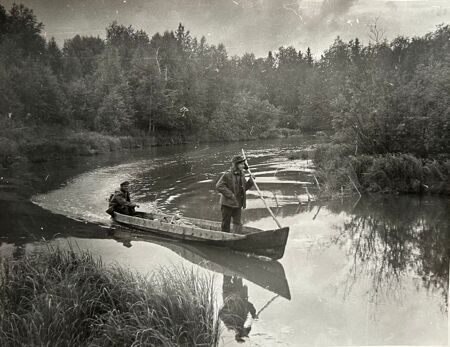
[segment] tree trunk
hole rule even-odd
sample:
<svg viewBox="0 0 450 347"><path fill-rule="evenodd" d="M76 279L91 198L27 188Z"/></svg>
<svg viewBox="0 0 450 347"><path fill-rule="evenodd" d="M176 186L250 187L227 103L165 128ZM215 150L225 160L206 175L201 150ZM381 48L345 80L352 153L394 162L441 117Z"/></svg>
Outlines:
<svg viewBox="0 0 450 347"><path fill-rule="evenodd" d="M149 135L154 133L156 129L156 127L155 122L153 117L153 113L151 112L149 116L148 123L148 128L147 130Z"/></svg>
<svg viewBox="0 0 450 347"><path fill-rule="evenodd" d="M151 134L153 125L153 120L152 103L152 98L153 88L151 85L150 90L149 105L149 109L148 126L148 134Z"/></svg>

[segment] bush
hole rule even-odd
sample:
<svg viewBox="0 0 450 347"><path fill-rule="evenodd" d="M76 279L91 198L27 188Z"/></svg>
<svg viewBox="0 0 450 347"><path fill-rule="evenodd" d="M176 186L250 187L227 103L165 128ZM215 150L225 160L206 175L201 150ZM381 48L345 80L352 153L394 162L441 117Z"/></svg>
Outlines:
<svg viewBox="0 0 450 347"><path fill-rule="evenodd" d="M23 154L32 162L44 162L50 160L69 158L76 156L87 156L115 151L123 149L138 148L142 147L145 143L145 139L141 137L134 138L130 136L122 136L120 137L92 132L83 131L77 132L62 132L56 136L52 134L58 133L58 129L51 132L47 128L47 131L36 133L32 133L22 136L21 144L18 147L18 151Z"/></svg>
<svg viewBox="0 0 450 347"><path fill-rule="evenodd" d="M269 129L267 130L262 132L259 136L260 139L277 139L285 137L280 129Z"/></svg>
<svg viewBox="0 0 450 347"><path fill-rule="evenodd" d="M427 192L443 194L450 194L450 169L449 160L420 159L410 154L363 155L355 156L349 153L348 147L340 145L323 145L317 147L314 156L314 161L318 169L318 175L330 191L336 191L343 187L352 188L349 175L361 190L373 192L398 193L418 193Z"/></svg>
<svg viewBox="0 0 450 347"><path fill-rule="evenodd" d="M314 151L312 150L301 150L299 151L293 152L289 154L287 158L290 160L296 160L300 159L303 160L307 160L312 159L314 155Z"/></svg>
<svg viewBox="0 0 450 347"><path fill-rule="evenodd" d="M6 138L4 137L0 137L0 163L2 167L9 167L15 160L19 153L17 144L15 140Z"/></svg>

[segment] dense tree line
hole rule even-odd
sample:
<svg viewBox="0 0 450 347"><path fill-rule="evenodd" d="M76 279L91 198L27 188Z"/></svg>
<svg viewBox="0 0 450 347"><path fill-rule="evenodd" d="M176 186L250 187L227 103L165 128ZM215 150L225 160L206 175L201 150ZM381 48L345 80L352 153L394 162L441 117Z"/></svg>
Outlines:
<svg viewBox="0 0 450 347"><path fill-rule="evenodd" d="M43 24L38 21L31 10L21 5L15 5L8 11L0 5L0 112L3 118L13 118L15 123L56 125L111 134L152 134L176 132L185 135L196 135L203 139L233 140L247 138L268 137L277 127L305 131L325 131L334 133L334 140L352 146L357 153L411 152L423 156L450 152L450 26L440 26L434 32L413 39L398 37L391 41L374 42L365 46L356 39L346 43L337 38L331 47L315 60L310 50L302 52L292 47L281 47L264 58L257 58L251 53L230 57L223 45L209 45L204 38L192 37L181 23L177 30L157 33L150 37L143 31L113 23L106 30L106 39L76 35L59 47L53 38L47 41L42 35Z"/></svg>

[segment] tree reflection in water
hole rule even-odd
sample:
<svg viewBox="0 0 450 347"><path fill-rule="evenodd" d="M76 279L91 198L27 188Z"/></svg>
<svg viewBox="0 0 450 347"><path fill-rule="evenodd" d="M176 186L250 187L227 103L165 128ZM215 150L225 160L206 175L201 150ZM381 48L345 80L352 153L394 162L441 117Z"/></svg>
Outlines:
<svg viewBox="0 0 450 347"><path fill-rule="evenodd" d="M346 286L346 295L358 278L368 275L372 279L371 298L375 302L380 294L389 292L391 294L399 290L400 280L407 275L420 278L416 285L421 286L434 293L440 293L444 299L442 309L447 310L449 271L450 245L450 223L449 218L450 202L446 199L429 197L421 199L409 196L377 199L362 199L355 207L351 203L331 202L327 208L336 213L345 212L349 216L342 227L338 227L338 235L332 238L332 242L348 250L348 257L351 261L350 274Z"/></svg>

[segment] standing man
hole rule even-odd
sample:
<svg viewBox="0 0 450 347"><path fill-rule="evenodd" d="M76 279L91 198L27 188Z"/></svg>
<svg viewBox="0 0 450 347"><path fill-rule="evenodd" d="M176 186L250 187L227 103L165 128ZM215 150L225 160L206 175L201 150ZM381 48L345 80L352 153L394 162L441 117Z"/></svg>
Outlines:
<svg viewBox="0 0 450 347"><path fill-rule="evenodd" d="M253 179L251 178L247 181L245 180L244 171L249 168L245 165L245 159L241 156L235 156L232 160L232 166L230 170L224 173L216 185L216 189L221 195L220 204L221 202L222 222L222 232L230 232L230 223L233 218L234 232L239 234L242 227L241 218L241 209L246 207L246 191L253 186Z"/></svg>
<svg viewBox="0 0 450 347"><path fill-rule="evenodd" d="M135 208L137 205L131 202L130 199L129 188L130 182L125 181L120 184L120 189L115 191L111 196L109 200L109 207L106 212L112 215L114 211L122 214L131 215L135 214Z"/></svg>

